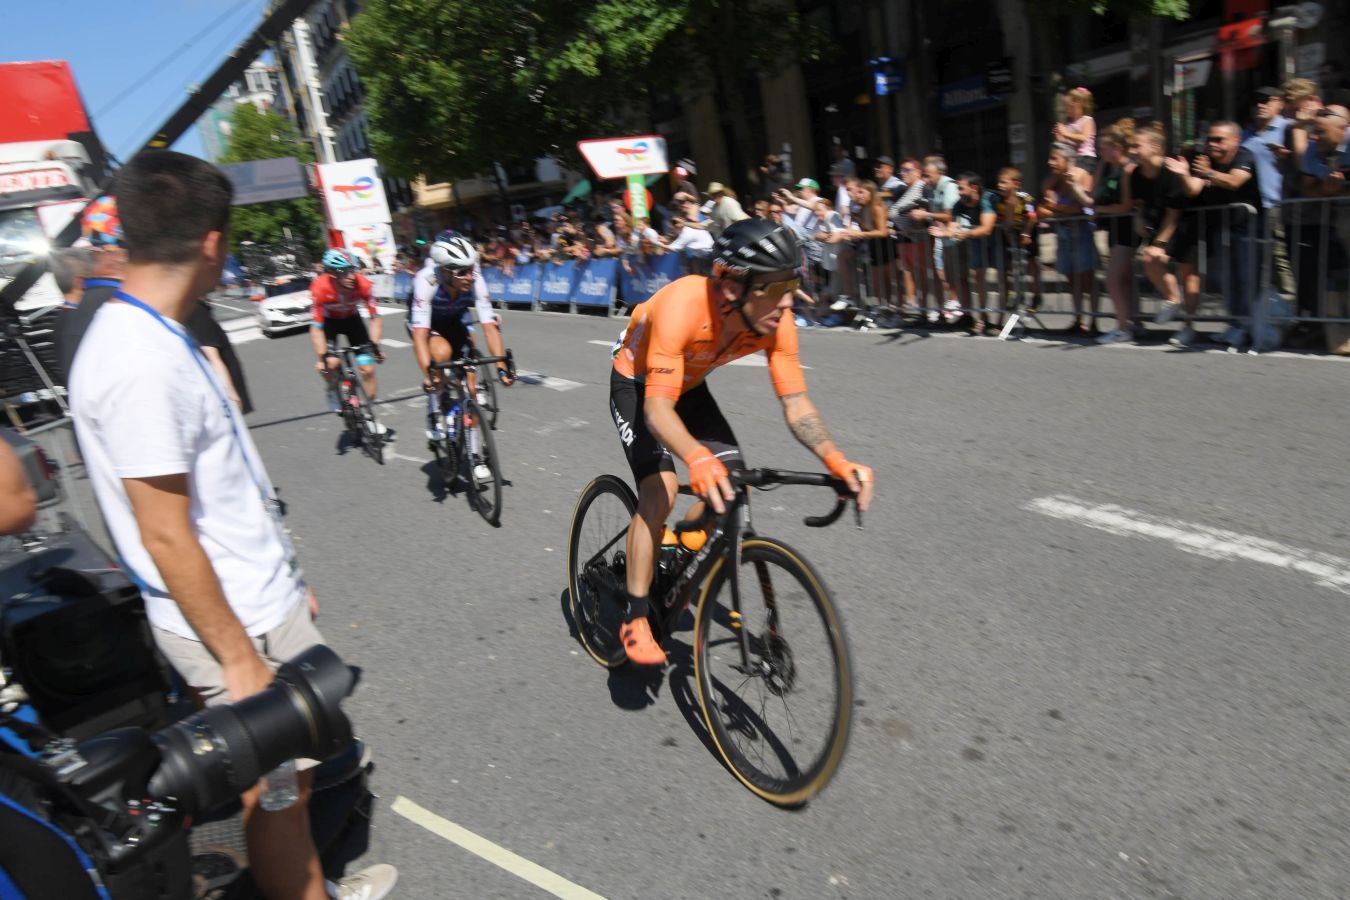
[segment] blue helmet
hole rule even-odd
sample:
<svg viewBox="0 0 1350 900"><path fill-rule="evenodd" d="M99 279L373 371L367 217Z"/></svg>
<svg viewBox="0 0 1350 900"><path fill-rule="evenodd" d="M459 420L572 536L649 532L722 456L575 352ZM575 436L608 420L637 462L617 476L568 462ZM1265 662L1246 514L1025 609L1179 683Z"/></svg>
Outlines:
<svg viewBox="0 0 1350 900"><path fill-rule="evenodd" d="M327 270L334 272L344 272L355 269L356 265L348 252L338 248L331 248L323 254L321 261L322 266Z"/></svg>

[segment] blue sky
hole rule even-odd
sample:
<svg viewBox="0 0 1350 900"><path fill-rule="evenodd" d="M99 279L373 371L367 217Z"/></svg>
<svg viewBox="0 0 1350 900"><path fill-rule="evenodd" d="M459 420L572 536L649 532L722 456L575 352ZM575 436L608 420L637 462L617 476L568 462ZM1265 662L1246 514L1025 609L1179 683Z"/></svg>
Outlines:
<svg viewBox="0 0 1350 900"><path fill-rule="evenodd" d="M261 22L265 0L134 0L118 3L83 0L50 0L44 3L7 0L0 29L0 61L63 59L70 63L86 107L105 146L123 160L142 145L184 98L187 85L201 82ZM175 149L200 156L203 150L193 127L176 143ZM149 74L148 79L130 95L108 108L121 93ZM182 45L195 40L185 51ZM181 50L173 61L167 58Z"/></svg>

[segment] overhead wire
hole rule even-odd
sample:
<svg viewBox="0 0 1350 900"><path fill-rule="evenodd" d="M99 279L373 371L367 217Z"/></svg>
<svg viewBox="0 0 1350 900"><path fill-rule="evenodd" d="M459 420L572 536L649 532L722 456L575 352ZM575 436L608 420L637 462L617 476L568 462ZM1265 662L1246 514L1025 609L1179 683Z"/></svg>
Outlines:
<svg viewBox="0 0 1350 900"><path fill-rule="evenodd" d="M245 25L246 30L237 34L237 28L222 29L225 37L219 41L201 58L205 60L205 66L186 82L185 86L197 83L200 76L207 75L219 66L226 52L236 46L252 31L254 24L250 19ZM180 94L172 95L154 109L131 133L136 142L126 150L128 156L139 150L146 140L152 136L145 132L155 123L164 120L172 111L180 106L187 92ZM240 10L256 4L256 0L245 0L230 11L236 13Z"/></svg>

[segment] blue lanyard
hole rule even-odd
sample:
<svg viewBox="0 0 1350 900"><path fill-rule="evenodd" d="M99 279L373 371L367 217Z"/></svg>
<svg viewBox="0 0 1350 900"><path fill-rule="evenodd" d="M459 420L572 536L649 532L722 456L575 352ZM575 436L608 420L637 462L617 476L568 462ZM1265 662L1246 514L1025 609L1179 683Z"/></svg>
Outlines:
<svg viewBox="0 0 1350 900"><path fill-rule="evenodd" d="M163 327L183 341L194 361L220 402L251 477L255 482L264 506L275 515L277 502L267 481L255 467L255 462L248 451L248 444L241 432L239 422L234 413L233 406L220 385L216 376L210 371L200 347L196 340L178 323L172 323L159 312L140 300L122 290L115 292L115 298L148 314Z"/></svg>
<svg viewBox="0 0 1350 900"><path fill-rule="evenodd" d="M289 568L300 587L304 588L305 580L287 530L281 520L279 504L267 480L256 466L231 403L216 378L207 365L199 344L182 326L165 318L162 314L140 300L119 289L114 296L121 301L148 314L163 327L183 341L196 365L218 398L250 475L258 489L261 501L277 528L278 537L288 560Z"/></svg>

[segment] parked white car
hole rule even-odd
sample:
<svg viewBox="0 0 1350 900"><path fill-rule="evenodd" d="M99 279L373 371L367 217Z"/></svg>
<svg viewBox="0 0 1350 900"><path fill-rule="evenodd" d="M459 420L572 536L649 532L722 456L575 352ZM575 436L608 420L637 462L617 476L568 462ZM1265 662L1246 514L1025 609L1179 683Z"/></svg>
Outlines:
<svg viewBox="0 0 1350 900"><path fill-rule="evenodd" d="M312 320L312 299L309 289L312 276L307 275L282 276L273 282L261 285L261 293L255 293L252 298L256 304L256 315L260 331L268 337L306 328Z"/></svg>

